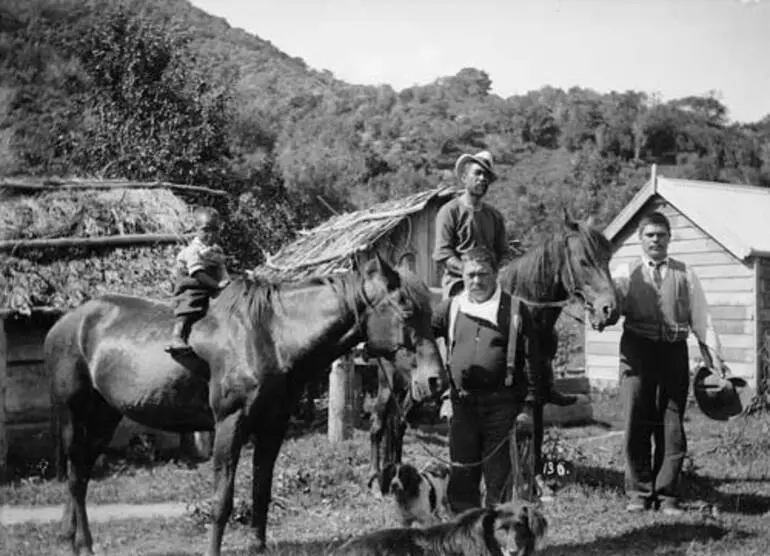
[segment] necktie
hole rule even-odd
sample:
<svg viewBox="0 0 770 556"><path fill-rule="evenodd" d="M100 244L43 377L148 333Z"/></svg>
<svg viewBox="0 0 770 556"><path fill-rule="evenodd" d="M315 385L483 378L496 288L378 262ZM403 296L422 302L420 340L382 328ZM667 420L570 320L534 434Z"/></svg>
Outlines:
<svg viewBox="0 0 770 556"><path fill-rule="evenodd" d="M660 268L665 262L660 263L651 263L653 277L657 288L659 289L662 284L662 276Z"/></svg>

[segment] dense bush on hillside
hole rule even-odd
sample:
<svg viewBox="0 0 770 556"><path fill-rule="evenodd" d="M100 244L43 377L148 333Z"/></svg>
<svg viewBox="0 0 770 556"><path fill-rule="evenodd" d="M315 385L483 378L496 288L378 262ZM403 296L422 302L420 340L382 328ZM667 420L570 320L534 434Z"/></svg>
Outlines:
<svg viewBox="0 0 770 556"><path fill-rule="evenodd" d="M576 87L566 91L549 87L505 99L491 93L491 78L483 69L469 68L427 84L397 91L388 86L351 86L282 52L263 39L238 30L180 0L110 0L17 0L4 2L0 12L0 166L1 174L70 174L168 180L206 185L230 191L234 200L221 207L231 217L227 235L243 266L252 265L291 236L298 227L315 223L337 210L345 210L434 186L446 180L458 154L489 148L500 163L501 180L492 188L491 199L508 217L510 232L528 243L555 224L562 204L579 216L592 214L605 224L646 179L650 162L668 165L666 173L693 178L770 185L770 116L752 125L730 124L725 106L711 93L664 102L641 91L601 93Z"/></svg>

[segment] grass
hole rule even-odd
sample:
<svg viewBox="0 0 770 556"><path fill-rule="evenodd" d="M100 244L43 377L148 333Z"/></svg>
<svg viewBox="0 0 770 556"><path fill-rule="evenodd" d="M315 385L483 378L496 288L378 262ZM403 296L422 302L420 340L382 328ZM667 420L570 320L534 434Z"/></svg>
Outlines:
<svg viewBox="0 0 770 556"><path fill-rule="evenodd" d="M767 513L770 508L770 416L763 412L723 424L708 420L691 407L686 425L690 452L683 475L685 502L690 511L682 518L668 518L656 513L624 514L622 436L614 436L595 442L587 439L621 428L622 407L616 395L594 394L596 423L586 427L551 430L548 437L568 446L576 473L558 494L557 501L544 507L550 528L544 555L723 555L767 554L770 541ZM368 439L365 431L356 431L353 439L332 448L321 433L287 440L277 463L268 537L274 555L318 554L351 535L397 524L391 503L368 492ZM110 459L102 477L92 482L88 503L170 501L189 501L196 509L187 518L172 520L122 521L91 526L103 554L146 554L165 555L200 554L206 549L208 500L212 487L210 461L192 470L170 461L136 466L119 459ZM225 535L226 554L247 554L252 535L247 522L251 467L251 447L243 451L236 485L236 513ZM58 553L55 524L10 526L0 553L21 556ZM0 497L11 504L62 503L64 486L54 481L28 479L1 488ZM408 431L405 459L420 463L429 459L429 453L447 458L446 433L444 426L425 426Z"/></svg>

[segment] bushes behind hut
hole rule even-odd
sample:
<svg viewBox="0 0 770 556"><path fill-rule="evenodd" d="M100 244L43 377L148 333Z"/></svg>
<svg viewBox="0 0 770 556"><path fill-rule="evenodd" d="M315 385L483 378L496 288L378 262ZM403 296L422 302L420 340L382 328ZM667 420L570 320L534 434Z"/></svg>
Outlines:
<svg viewBox="0 0 770 556"><path fill-rule="evenodd" d="M32 307L51 307L64 310L78 306L90 298L110 292L137 295L163 299L172 295L173 263L179 244L162 244L88 248L83 247L22 249L0 251L0 305L28 314ZM184 234L190 227L190 206L169 191L160 189L122 189L105 191L93 190L54 191L32 196L17 196L0 199L0 240L70 237L101 237L132 234Z"/></svg>

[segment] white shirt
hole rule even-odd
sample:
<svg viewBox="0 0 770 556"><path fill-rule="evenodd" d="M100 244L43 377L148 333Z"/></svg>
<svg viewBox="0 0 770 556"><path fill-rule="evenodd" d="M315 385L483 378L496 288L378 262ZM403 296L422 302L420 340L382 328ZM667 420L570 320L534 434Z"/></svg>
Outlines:
<svg viewBox="0 0 770 556"><path fill-rule="evenodd" d="M490 298L483 302L479 303L473 301L469 298L467 290L464 290L452 299L450 309L448 335L447 333L448 346L453 346L453 335L457 314L460 312L486 321L496 326L498 325L498 316L501 297L501 289L498 283L496 289Z"/></svg>
<svg viewBox="0 0 770 556"><path fill-rule="evenodd" d="M701 284L697 276L692 270L689 265L685 265L688 287L690 311L689 325L698 341L708 346L712 354L716 354L723 359L722 350L718 335L714 329L706 297ZM616 286L623 299L627 296L629 287L631 263L626 263L619 266L612 271L612 276ZM642 266L651 278L654 278L652 274L655 263L643 254L642 259ZM658 263L660 275L663 280L668 272L668 256L664 261ZM621 308L625 303L621 302Z"/></svg>

